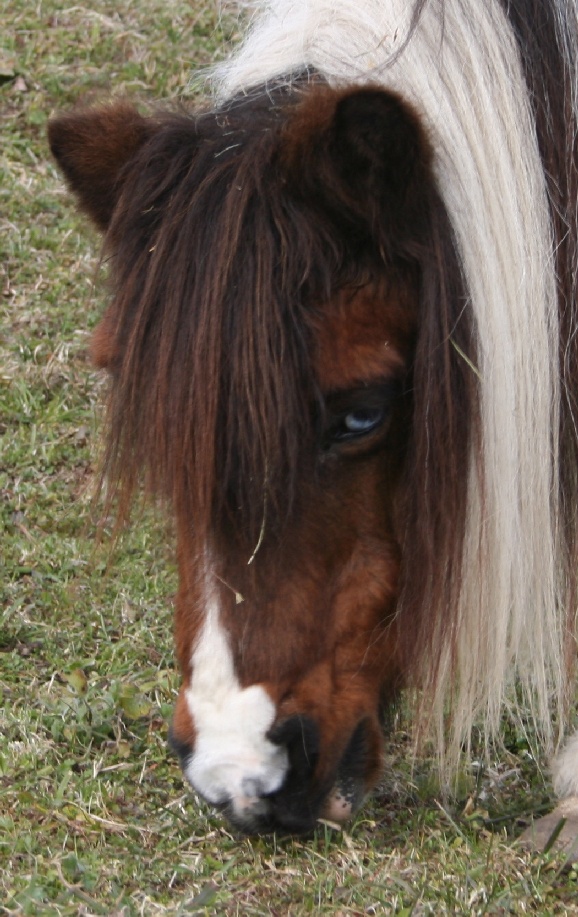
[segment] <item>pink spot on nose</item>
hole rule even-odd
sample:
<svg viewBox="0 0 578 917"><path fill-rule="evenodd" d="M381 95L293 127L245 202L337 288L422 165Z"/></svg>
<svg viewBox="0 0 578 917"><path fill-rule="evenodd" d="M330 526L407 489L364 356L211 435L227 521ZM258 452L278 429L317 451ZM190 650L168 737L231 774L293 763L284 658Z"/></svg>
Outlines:
<svg viewBox="0 0 578 917"><path fill-rule="evenodd" d="M334 790L328 799L323 812L323 818L340 823L347 821L353 814L352 800L347 798L338 790Z"/></svg>

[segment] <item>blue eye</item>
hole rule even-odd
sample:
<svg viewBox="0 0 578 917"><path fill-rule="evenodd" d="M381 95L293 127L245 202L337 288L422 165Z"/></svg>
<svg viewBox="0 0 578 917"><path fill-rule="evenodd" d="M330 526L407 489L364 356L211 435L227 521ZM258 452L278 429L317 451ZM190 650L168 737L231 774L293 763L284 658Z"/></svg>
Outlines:
<svg viewBox="0 0 578 917"><path fill-rule="evenodd" d="M343 436L358 436L366 434L378 427L384 418L384 410L381 408L371 408L352 411L343 418L343 424L341 434Z"/></svg>
<svg viewBox="0 0 578 917"><path fill-rule="evenodd" d="M335 442L344 442L362 438L380 427L384 422L386 415L385 407L369 407L367 408L358 408L340 416L335 417L328 430L328 443Z"/></svg>
<svg viewBox="0 0 578 917"><path fill-rule="evenodd" d="M328 451L333 445L340 446L354 445L359 441L361 449L363 438L368 437L368 448L376 442L371 434L379 434L386 431L395 400L399 395L401 387L399 380L393 379L372 385L353 389L331 392L326 397L321 443L321 448Z"/></svg>

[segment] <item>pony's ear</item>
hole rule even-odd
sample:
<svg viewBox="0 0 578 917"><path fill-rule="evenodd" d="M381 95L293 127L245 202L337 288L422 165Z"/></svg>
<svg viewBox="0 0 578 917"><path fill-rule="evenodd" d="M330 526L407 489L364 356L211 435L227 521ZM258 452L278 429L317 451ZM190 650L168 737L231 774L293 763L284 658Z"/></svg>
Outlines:
<svg viewBox="0 0 578 917"><path fill-rule="evenodd" d="M152 121L140 115L134 107L125 102L120 101L108 105L79 109L52 119L48 126L48 135L51 151L63 172L70 190L76 195L80 207L90 218L100 230L105 231L109 224L117 201L121 185L120 178L123 168L134 156L153 130Z"/></svg>
<svg viewBox="0 0 578 917"><path fill-rule="evenodd" d="M305 93L303 101L298 105L287 132L285 158L294 182L302 197L317 202L331 218L350 230L352 224L378 238L381 247L389 241L394 248L419 232L420 218L426 210L427 188L431 186L431 147L418 115L402 98L393 92L370 86L358 89L338 90L319 87Z"/></svg>

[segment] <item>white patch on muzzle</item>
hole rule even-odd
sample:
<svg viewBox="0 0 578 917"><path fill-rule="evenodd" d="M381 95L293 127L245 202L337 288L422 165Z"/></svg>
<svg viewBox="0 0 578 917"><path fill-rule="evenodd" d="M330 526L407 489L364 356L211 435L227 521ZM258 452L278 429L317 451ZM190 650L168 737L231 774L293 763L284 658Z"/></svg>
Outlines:
<svg viewBox="0 0 578 917"><path fill-rule="evenodd" d="M207 603L206 617L192 656L192 678L184 694L195 726L196 738L193 753L184 768L185 775L196 791L212 804L230 804L237 816L264 814L268 807L263 797L281 787L288 769L287 749L270 742L266 735L275 720L275 705L266 690L260 684L242 688L235 673L232 655L227 635L220 623L218 602L212 596Z"/></svg>

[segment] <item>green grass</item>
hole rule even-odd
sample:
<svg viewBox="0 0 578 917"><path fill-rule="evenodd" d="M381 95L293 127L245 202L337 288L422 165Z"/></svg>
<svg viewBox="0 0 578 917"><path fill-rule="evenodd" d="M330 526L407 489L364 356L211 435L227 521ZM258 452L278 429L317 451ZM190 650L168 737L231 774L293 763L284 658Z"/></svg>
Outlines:
<svg viewBox="0 0 578 917"><path fill-rule="evenodd" d="M99 406L104 382L86 361L86 340L103 304L93 285L99 243L75 213L49 155L45 138L47 117L83 96L115 92L146 100L173 98L185 90L194 68L208 64L236 34L233 19L220 21L208 0L134 0L120 5L106 0L77 5L15 0L4 4L0 22L0 476L2 539L0 560L0 914L56 915L202 913L271 915L334 914L577 914L578 877L555 858L524 855L512 843L531 815L548 809L549 793L523 743L514 734L500 761L485 765L462 798L448 806L438 801L425 761L410 769L401 723L392 730L384 785L345 832L322 824L312 839L241 839L231 834L219 817L193 800L165 746L177 684L171 640L171 600L175 587L172 540L166 524L151 511L141 513L110 556L108 543L96 541L91 499L99 449Z"/></svg>

